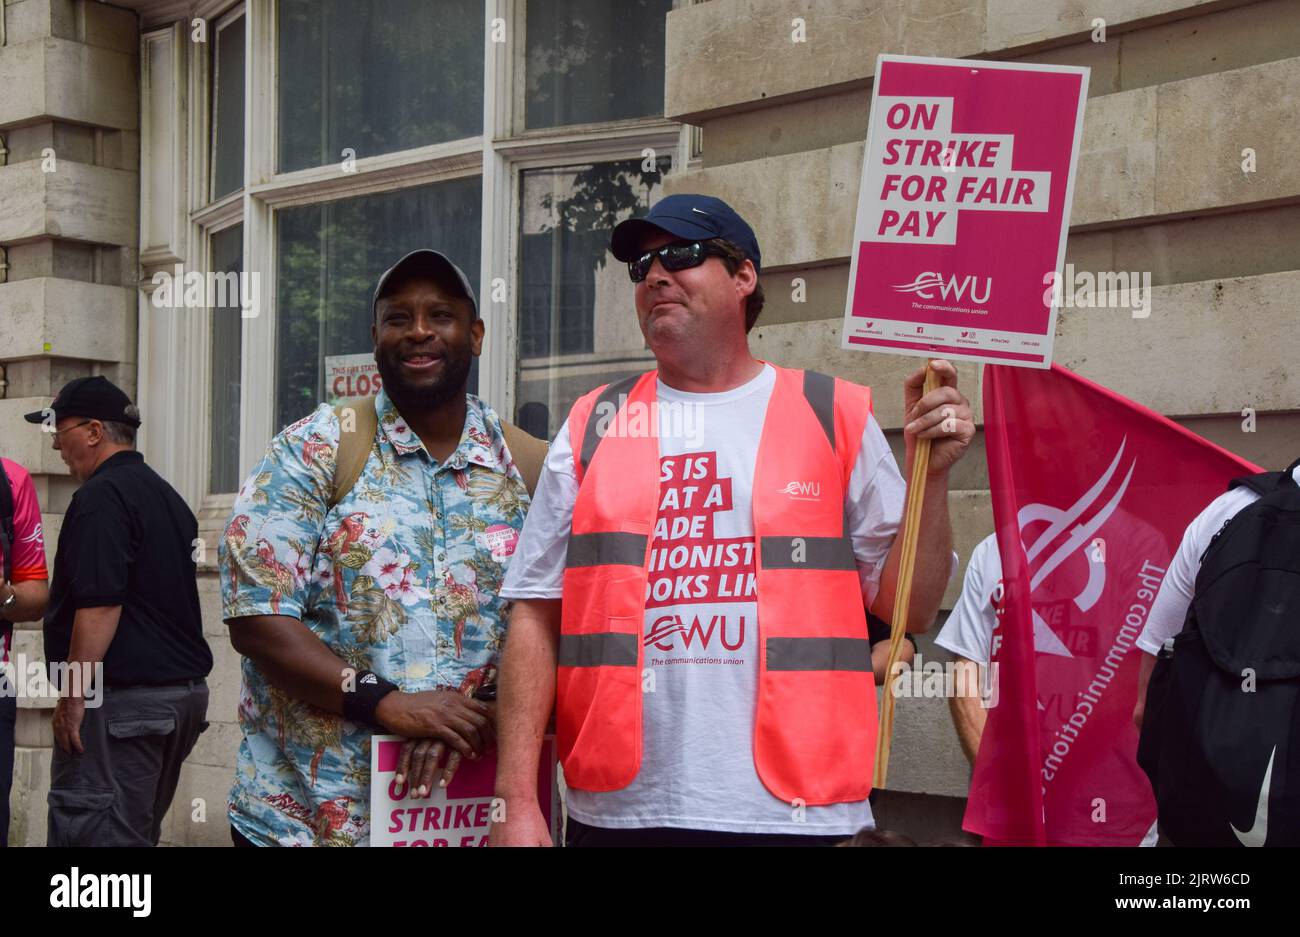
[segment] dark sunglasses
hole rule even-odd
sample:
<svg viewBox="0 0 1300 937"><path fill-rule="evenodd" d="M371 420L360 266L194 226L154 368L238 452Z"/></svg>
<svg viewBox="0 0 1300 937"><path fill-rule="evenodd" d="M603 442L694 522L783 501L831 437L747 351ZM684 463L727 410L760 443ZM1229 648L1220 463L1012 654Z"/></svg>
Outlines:
<svg viewBox="0 0 1300 937"><path fill-rule="evenodd" d="M629 275L633 283L641 282L646 278L655 259L658 258L665 269L674 272L699 266L710 256L725 256L725 250L716 241L706 240L702 241L669 244L657 249L645 252L635 260L628 262Z"/></svg>

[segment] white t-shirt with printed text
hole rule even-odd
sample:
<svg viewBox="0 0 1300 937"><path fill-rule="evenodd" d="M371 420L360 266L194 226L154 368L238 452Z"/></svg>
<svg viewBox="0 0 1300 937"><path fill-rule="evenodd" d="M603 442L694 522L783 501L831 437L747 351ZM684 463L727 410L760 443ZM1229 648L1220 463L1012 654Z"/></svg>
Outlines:
<svg viewBox="0 0 1300 937"><path fill-rule="evenodd" d="M990 661L992 635L997 625L997 614L993 599L1002 577L1001 562L995 535L989 535L972 550L961 593L949 617L935 639L936 644L959 656L983 665ZM1153 823L1138 845L1142 847L1155 847L1158 839L1157 825ZM1035 650L1044 651L1043 642L1051 638L1035 632ZM1158 597L1151 613L1154 618L1159 601ZM1141 646L1141 638L1136 643Z"/></svg>

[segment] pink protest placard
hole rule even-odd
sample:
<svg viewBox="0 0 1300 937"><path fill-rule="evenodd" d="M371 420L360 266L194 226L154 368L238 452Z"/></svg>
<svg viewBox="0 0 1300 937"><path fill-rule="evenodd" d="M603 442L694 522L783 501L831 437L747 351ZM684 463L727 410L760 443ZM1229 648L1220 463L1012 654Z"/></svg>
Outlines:
<svg viewBox="0 0 1300 937"><path fill-rule="evenodd" d="M435 787L427 798L416 797L405 780L400 786L394 781L403 739L396 736L372 736L371 773L371 825L370 846L375 847L461 847L486 845L491 822L504 819L505 804L495 797L496 756L494 752L477 761L463 760L446 789ZM538 779L539 802L557 843L560 818L560 807L556 775L556 755L553 736L543 740Z"/></svg>
<svg viewBox="0 0 1300 937"><path fill-rule="evenodd" d="M1045 368L1050 366L1057 310L1053 286L1063 262L1088 79L1088 68L882 55L878 59L858 208L842 342L844 348Z"/></svg>

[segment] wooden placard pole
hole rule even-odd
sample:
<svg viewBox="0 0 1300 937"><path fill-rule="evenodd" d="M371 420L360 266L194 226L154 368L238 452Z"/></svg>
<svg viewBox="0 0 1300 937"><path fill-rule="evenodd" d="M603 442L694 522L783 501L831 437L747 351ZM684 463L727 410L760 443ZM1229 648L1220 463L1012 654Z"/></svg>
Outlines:
<svg viewBox="0 0 1300 937"><path fill-rule="evenodd" d="M926 478L928 474L931 445L931 439L922 438L915 441L911 475L908 486L902 529L902 550L896 585L894 607L891 622L890 651L886 671L885 690L880 711L873 783L873 788L883 788L886 783L891 744L895 699L892 689L894 670L903 644L909 607ZM927 361L922 397L939 387L938 377Z"/></svg>

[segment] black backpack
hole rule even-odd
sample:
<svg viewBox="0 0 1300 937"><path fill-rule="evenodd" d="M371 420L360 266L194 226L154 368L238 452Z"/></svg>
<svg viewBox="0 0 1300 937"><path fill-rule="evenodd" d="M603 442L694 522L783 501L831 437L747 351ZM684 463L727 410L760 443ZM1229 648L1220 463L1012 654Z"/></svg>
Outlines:
<svg viewBox="0 0 1300 937"><path fill-rule="evenodd" d="M3 464L3 460L0 460L0 549L3 553L3 582L10 582L12 573L12 550L15 536L14 519L14 504L12 488Z"/></svg>
<svg viewBox="0 0 1300 937"><path fill-rule="evenodd" d="M3 460L0 458L0 550L3 554L2 582L10 582L12 573L12 554L15 535L14 520L14 502L11 484L4 467ZM0 617L0 656L11 643L13 624L6 619Z"/></svg>
<svg viewBox="0 0 1300 937"><path fill-rule="evenodd" d="M1228 487L1246 486L1262 496L1223 524L1205 551L1182 633L1162 647L1148 687L1137 758L1152 783L1162 832L1177 846L1300 846L1300 489L1291 476L1299 460L1287 470L1234 480Z"/></svg>

